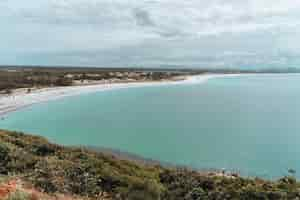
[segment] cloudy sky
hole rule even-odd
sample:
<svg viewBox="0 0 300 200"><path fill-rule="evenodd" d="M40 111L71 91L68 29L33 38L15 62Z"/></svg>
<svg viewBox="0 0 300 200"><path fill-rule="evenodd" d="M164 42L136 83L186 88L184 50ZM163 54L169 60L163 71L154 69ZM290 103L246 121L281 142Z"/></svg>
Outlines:
<svg viewBox="0 0 300 200"><path fill-rule="evenodd" d="M239 67L243 68L290 67L300 67L300 0L167 0L37 0L0 0L0 64L65 65L112 67L132 66L155 67L170 65L193 67L212 68Z"/></svg>

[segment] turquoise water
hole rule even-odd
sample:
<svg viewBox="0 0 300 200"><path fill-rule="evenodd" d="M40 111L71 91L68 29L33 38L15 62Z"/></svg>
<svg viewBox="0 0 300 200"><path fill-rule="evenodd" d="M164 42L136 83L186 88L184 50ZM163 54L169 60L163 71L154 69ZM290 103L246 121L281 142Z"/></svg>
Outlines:
<svg viewBox="0 0 300 200"><path fill-rule="evenodd" d="M69 145L88 145L112 148L137 154L145 157L206 170L206 168L236 170L246 176L260 176L266 178L276 178L286 175L289 168L295 169L300 175L300 75L258 75L252 76L231 77L212 79L205 83L198 84L167 85L156 87L132 88L108 91L65 98L57 101L39 104L33 106L8 115L6 119L0 122L0 127L4 129L17 130L42 135L54 142Z"/></svg>

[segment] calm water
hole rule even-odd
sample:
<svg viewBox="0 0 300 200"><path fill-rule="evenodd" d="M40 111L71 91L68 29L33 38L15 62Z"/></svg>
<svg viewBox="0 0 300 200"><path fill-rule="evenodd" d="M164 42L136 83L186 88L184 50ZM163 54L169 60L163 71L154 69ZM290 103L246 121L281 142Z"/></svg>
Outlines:
<svg viewBox="0 0 300 200"><path fill-rule="evenodd" d="M287 168L296 169L300 178L300 75L258 75L243 77L233 77L213 79L203 84L188 84L114 90L92 94L70 97L57 101L36 105L11 114L5 120L0 122L0 128L5 129L18 130L45 136L55 142L70 145L89 145L113 148L141 155L145 157L178 164L187 165L197 168L223 168L237 170L246 176L261 176L265 178L276 178L287 174Z"/></svg>

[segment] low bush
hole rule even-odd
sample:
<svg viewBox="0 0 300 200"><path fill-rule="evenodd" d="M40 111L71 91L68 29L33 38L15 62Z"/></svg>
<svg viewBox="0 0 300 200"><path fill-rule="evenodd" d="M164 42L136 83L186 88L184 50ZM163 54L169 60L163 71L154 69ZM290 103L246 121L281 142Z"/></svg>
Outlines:
<svg viewBox="0 0 300 200"><path fill-rule="evenodd" d="M42 191L49 193L62 193L97 199L104 195L113 199L128 200L185 200L222 199L300 199L300 186L294 177L285 177L277 181L270 181L259 179L249 179L236 176L229 177L204 175L198 172L187 169L180 169L146 165L119 159L112 156L99 153L82 148L78 148L64 147L52 144L43 138L14 132L0 131L0 175L4 176L10 174L20 177L30 182L36 187ZM22 200L27 197L18 193L9 200L18 198Z"/></svg>
<svg viewBox="0 0 300 200"><path fill-rule="evenodd" d="M26 193L18 190L16 192L12 193L8 196L6 200L31 200L30 197L31 196Z"/></svg>

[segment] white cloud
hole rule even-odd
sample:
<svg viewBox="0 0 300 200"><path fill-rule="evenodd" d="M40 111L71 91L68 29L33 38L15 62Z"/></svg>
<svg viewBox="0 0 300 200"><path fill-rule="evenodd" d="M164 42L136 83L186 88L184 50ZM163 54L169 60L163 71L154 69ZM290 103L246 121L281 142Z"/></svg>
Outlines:
<svg viewBox="0 0 300 200"><path fill-rule="evenodd" d="M0 1L0 22L2 26L0 42L1 42L0 51L18 55L22 58L17 62L35 62L33 58L42 53L47 60L53 60L54 65L56 59L66 63L74 64L84 62L92 65L135 64L168 63L189 64L204 63L209 66L239 65L255 63L259 60L266 65L274 65L274 56L293 54L288 58L277 58L286 61L280 63L298 63L295 58L300 52L298 47L300 27L300 0L279 0L275 2L270 0L212 0L208 1L198 0L192 0L186 1L176 0L59 0L19 1L18 0ZM4 62L14 62L16 61L3 58ZM28 54L31 55L29 60L24 60ZM255 54L248 55L248 52L255 52ZM229 55L223 52L231 52ZM72 61L67 60L71 57Z"/></svg>

